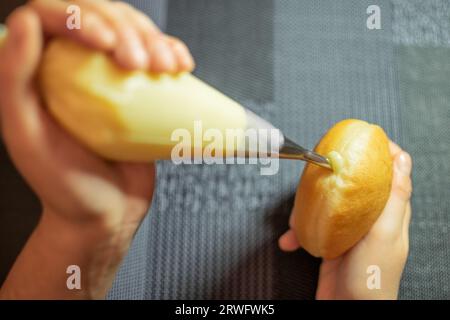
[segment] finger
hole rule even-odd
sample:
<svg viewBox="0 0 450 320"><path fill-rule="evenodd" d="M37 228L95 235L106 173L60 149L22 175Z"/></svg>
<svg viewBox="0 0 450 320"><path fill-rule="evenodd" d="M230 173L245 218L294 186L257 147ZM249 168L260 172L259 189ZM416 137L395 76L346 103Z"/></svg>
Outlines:
<svg viewBox="0 0 450 320"><path fill-rule="evenodd" d="M278 243L281 250L286 251L294 251L300 248L300 245L298 241L294 231L290 229L280 237Z"/></svg>
<svg viewBox="0 0 450 320"><path fill-rule="evenodd" d="M177 72L178 68L177 60L174 52L170 45L166 42L162 35L149 40L147 44L147 47L151 55L152 61L150 67L150 71L157 73L167 72L168 73L173 73Z"/></svg>
<svg viewBox="0 0 450 320"><path fill-rule="evenodd" d="M411 157L407 153L402 151L398 154L394 160L394 167L393 178L390 196L384 209L383 212L372 229L376 232L380 231L385 234L399 234L402 227L406 212L407 205L409 201L412 189L410 175L412 167Z"/></svg>
<svg viewBox="0 0 450 320"><path fill-rule="evenodd" d="M116 2L113 2L117 9L121 11L123 15L125 15L129 21L135 28L140 34L143 39L156 35L160 35L162 33L159 29L152 21L148 16L133 7L130 4L120 1Z"/></svg>
<svg viewBox="0 0 450 320"><path fill-rule="evenodd" d="M134 27L130 20L115 6L108 1L100 0L95 1L89 0L76 0L75 3L79 4L84 8L88 8L104 19L113 29L117 37L117 45L113 52L116 62L124 68L130 69L143 68L148 68L149 56L138 32Z"/></svg>
<svg viewBox="0 0 450 320"><path fill-rule="evenodd" d="M2 130L5 142L12 157L19 159L18 163L20 168L22 162L26 162L31 159L36 160L32 157L35 144L30 141L35 141L42 133L42 111L37 104L37 97L32 89L32 79L37 67L42 46L41 26L39 17L33 10L27 7L20 7L11 14L7 22L9 34L1 54L1 61L0 86L3 90L0 103L1 107Z"/></svg>
<svg viewBox="0 0 450 320"><path fill-rule="evenodd" d="M171 48L174 54L178 64L177 72L186 71L191 72L195 68L195 64L193 59L186 45L180 40L174 37L166 36L166 40Z"/></svg>
<svg viewBox="0 0 450 320"><path fill-rule="evenodd" d="M395 195L397 199L402 200L406 203L410 198L412 191L412 184L410 176L412 168L412 160L410 156L407 152L402 151L395 157L394 162L394 174L391 193Z"/></svg>
<svg viewBox="0 0 450 320"><path fill-rule="evenodd" d="M152 62L152 56L151 43L157 39L161 38L161 32L155 24L146 15L132 7L132 6L126 3L122 2L113 2L117 9L126 17L129 22L135 29L138 33L140 37L143 44L145 50L147 50L148 58L147 66L149 69Z"/></svg>
<svg viewBox="0 0 450 320"><path fill-rule="evenodd" d="M109 25L101 16L85 8L80 8L80 28L68 29L67 24L71 16L77 14L75 11L72 11L74 3L66 1L42 0L35 0L29 3L31 7L39 16L45 33L55 36L64 36L78 41L90 47L108 51L115 48L117 39L113 29Z"/></svg>

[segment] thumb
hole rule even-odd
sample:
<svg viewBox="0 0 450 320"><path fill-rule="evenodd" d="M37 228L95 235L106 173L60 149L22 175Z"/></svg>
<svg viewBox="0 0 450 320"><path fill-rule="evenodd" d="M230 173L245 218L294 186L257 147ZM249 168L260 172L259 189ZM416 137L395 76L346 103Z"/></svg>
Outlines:
<svg viewBox="0 0 450 320"><path fill-rule="evenodd" d="M1 127L6 141L8 140L8 135L15 135L19 132L27 133L36 128L36 122L37 114L42 111L37 108L36 97L32 88L33 77L36 71L40 58L42 43L42 38L40 24L38 17L32 10L26 7L18 7L9 17L7 21L7 36L4 44L0 49L0 119L2 123Z"/></svg>
<svg viewBox="0 0 450 320"><path fill-rule="evenodd" d="M409 201L412 191L412 185L410 176L412 168L412 160L409 154L403 151L394 158L394 174L392 186L392 192L395 197L405 203Z"/></svg>
<svg viewBox="0 0 450 320"><path fill-rule="evenodd" d="M382 214L374 226L377 230L379 228L385 233L394 234L398 234L402 227L405 215L407 214L407 208L412 191L412 184L410 176L412 168L412 161L410 155L403 151L401 151L396 154L394 158L393 177L391 191L390 195Z"/></svg>
<svg viewBox="0 0 450 320"><path fill-rule="evenodd" d="M40 30L40 23L36 14L30 9L26 7L18 7L9 17L7 21L7 37L0 51L0 84L2 91L1 99L2 105L2 109L9 109L23 98L28 93L28 87L39 63L42 45L42 36Z"/></svg>

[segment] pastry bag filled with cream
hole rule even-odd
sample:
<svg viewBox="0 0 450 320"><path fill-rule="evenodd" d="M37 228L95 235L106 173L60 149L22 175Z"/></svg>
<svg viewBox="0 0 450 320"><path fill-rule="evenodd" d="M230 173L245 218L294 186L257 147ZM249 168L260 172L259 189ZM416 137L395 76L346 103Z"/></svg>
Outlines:
<svg viewBox="0 0 450 320"><path fill-rule="evenodd" d="M202 152L213 140L222 137L223 141L216 141L214 153L221 152L224 156L248 149L245 129L263 129L269 132L260 136L258 143L271 151L277 152L283 144L283 136L277 129L242 106L189 73L181 73L176 75L162 74L153 74L143 70L130 71L122 69L106 54L86 47L64 38L54 38L47 46L43 55L38 78L41 93L50 112L64 128L88 148L107 159L127 161L150 161L158 159L170 159L175 146L179 147L181 143L194 154L198 151ZM233 142L226 138L229 134L234 134Z"/></svg>

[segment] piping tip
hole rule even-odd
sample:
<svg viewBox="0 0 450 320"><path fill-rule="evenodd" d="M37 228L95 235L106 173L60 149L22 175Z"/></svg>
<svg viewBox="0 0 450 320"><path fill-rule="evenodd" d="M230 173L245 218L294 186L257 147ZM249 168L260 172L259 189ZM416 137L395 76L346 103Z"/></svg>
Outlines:
<svg viewBox="0 0 450 320"><path fill-rule="evenodd" d="M296 159L306 161L325 168L332 170L331 164L327 158L313 151L304 148L300 146L291 140L285 137L284 139L284 143L282 147L279 152L279 158L284 159Z"/></svg>

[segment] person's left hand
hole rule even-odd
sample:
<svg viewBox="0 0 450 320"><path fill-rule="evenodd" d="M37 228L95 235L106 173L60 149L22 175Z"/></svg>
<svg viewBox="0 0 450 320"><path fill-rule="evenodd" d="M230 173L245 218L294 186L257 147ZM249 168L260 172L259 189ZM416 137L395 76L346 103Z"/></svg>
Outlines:
<svg viewBox="0 0 450 320"><path fill-rule="evenodd" d="M320 267L319 279L316 294L316 299L396 299L402 274L408 254L409 232L409 226L411 214L410 198L412 190L412 185L410 175L412 167L411 157L398 146L390 141L390 148L394 166L391 194L382 213L366 236L340 257L330 260L323 260ZM301 248L292 228L279 238L279 247L285 251L293 251ZM377 272L380 271L381 287L377 289L370 289L367 284L369 272ZM378 270L371 270L369 266L375 266ZM292 226L293 215L291 215L290 224Z"/></svg>

